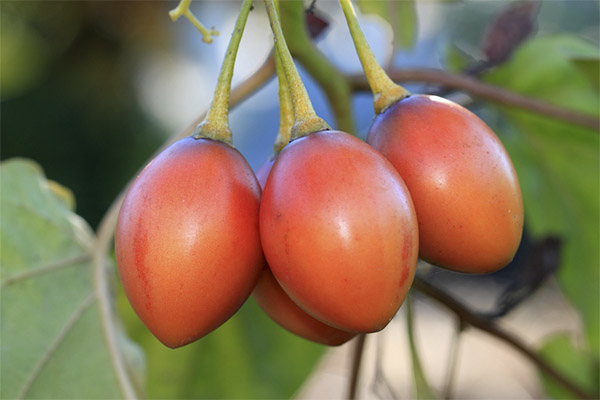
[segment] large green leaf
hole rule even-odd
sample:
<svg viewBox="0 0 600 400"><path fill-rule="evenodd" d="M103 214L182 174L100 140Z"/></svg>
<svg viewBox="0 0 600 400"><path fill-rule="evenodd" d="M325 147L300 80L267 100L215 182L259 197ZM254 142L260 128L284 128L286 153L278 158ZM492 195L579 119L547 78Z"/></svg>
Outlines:
<svg viewBox="0 0 600 400"><path fill-rule="evenodd" d="M584 321L589 348L597 354L599 349L600 262L599 257L600 184L599 179L599 133L583 127L512 108L505 108L504 112L518 133L503 137L519 174L524 197L527 226L535 236L550 233L559 234L565 241L563 260L558 274L559 280L566 294L581 313ZM591 83L586 69L582 69L580 60L597 60L599 55L598 46L569 35L536 37L525 43L513 56L511 60L488 75L487 81L525 95L598 117L600 110L600 97L597 88Z"/></svg>
<svg viewBox="0 0 600 400"><path fill-rule="evenodd" d="M567 335L559 335L548 340L540 350L540 355L546 360L559 369L562 374L588 393L598 398L600 397L600 385L598 378L600 371L598 359L583 349L577 348ZM573 394L546 375L542 375L543 382L548 394L556 399L565 399L572 398Z"/></svg>
<svg viewBox="0 0 600 400"><path fill-rule="evenodd" d="M313 368L323 351L324 347L295 336L277 325L256 305L252 298L225 324L199 341L175 350L168 349L154 338L139 320L121 291L118 303L130 335L144 348L148 362L148 376L147 397L159 399L174 398L240 398L273 399L290 398L296 392Z"/></svg>
<svg viewBox="0 0 600 400"><path fill-rule="evenodd" d="M400 1L392 0L359 0L357 3L360 10L366 14L374 14L380 16L390 24L394 34L394 47L411 48L415 43L417 38L418 28L417 24L418 22L415 0L404 0Z"/></svg>
<svg viewBox="0 0 600 400"><path fill-rule="evenodd" d="M117 373L116 365L125 365L122 361L132 355L137 361L137 367L129 370L139 374L144 365L139 350L116 328L113 319L100 309L98 285L95 279L92 247L94 238L86 223L70 210L65 190L56 190L56 184L49 184L38 165L24 159L11 159L0 164L0 204L2 216L0 221L1 349L1 379L0 398L122 398L131 386L131 379L125 372ZM117 339L112 345L108 344L106 333L109 328Z"/></svg>

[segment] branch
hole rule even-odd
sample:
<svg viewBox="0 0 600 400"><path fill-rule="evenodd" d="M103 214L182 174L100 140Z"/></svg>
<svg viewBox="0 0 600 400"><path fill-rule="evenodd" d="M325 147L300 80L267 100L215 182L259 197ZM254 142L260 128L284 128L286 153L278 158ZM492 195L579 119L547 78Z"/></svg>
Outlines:
<svg viewBox="0 0 600 400"><path fill-rule="evenodd" d="M578 386L549 364L531 349L515 336L501 328L492 321L477 315L454 298L422 278L417 276L414 280L413 287L422 293L442 304L449 309L458 317L460 321L481 330L486 332L509 345L531 361L537 367L574 394L579 398L584 399L594 399L597 397Z"/></svg>
<svg viewBox="0 0 600 400"><path fill-rule="evenodd" d="M362 361L364 351L364 347L366 339L366 334L360 334L356 340L352 363L352 367L349 385L348 398L349 400L353 400L357 398L357 394L358 384L360 372L360 368Z"/></svg>
<svg viewBox="0 0 600 400"><path fill-rule="evenodd" d="M474 96L503 105L521 108L545 116L583 126L600 132L600 119L590 115L551 104L515 93L480 81L473 78L436 69L414 68L388 70L389 75L395 82L406 81L437 83L449 88L456 89L468 92ZM361 75L353 75L348 77L354 91L369 91L367 79Z"/></svg>

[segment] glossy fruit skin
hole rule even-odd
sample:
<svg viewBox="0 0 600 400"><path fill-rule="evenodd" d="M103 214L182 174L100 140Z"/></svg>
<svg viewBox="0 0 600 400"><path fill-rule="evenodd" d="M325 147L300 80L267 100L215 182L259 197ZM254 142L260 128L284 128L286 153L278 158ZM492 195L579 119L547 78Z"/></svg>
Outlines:
<svg viewBox="0 0 600 400"><path fill-rule="evenodd" d="M180 347L198 339L218 327L237 311L250 294L265 263L260 244L258 218L261 191L257 180L247 162L238 151L223 142L189 137L177 141L159 154L139 175L130 187L120 210L115 237L115 249L118 271L126 294L134 310L149 329L162 343L171 348Z"/></svg>
<svg viewBox="0 0 600 400"><path fill-rule="evenodd" d="M416 217L410 196L400 176L390 163L375 150L357 138L339 131L323 131L313 133L293 141L285 147L276 159L265 186L260 212L260 232L265 255L272 272L291 299L310 315L331 326L351 332L373 332L383 329L391 320L401 305L412 283L418 255L418 237Z"/></svg>
<svg viewBox="0 0 600 400"><path fill-rule="evenodd" d="M507 265L512 259L520 243L523 227L523 202L518 178L509 156L500 141L491 129L473 113L461 106L436 96L414 95L401 100L376 117L368 133L367 142L389 159L406 182L415 206L419 225L420 245L420 256L428 262L457 271L469 273L486 273L495 271Z"/></svg>
<svg viewBox="0 0 600 400"><path fill-rule="evenodd" d="M269 267L266 265L251 296L270 318L285 329L299 336L314 342L330 346L338 346L353 338L356 334L334 328L317 320L305 312L295 303L288 296L275 278ZM261 165L255 174L263 189L274 162L273 157Z"/></svg>

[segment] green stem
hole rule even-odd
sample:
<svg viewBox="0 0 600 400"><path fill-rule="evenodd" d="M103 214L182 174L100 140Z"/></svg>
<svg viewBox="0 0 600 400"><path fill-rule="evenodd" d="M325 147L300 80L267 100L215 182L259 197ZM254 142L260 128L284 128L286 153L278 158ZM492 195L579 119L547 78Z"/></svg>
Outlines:
<svg viewBox="0 0 600 400"><path fill-rule="evenodd" d="M199 138L207 138L222 141L232 145L232 135L229 125L228 117L229 107L229 99L231 88L231 82L237 53L249 12L252 6L252 0L244 0L233 31L219 75L217 84L211 105L203 122L198 125L194 133L194 137Z"/></svg>
<svg viewBox="0 0 600 400"><path fill-rule="evenodd" d="M279 101L280 115L279 130L274 145L274 154L276 157L285 146L289 142L292 128L294 124L294 111L286 77L279 54L279 51L275 50L274 55L278 80L278 87Z"/></svg>
<svg viewBox="0 0 600 400"><path fill-rule="evenodd" d="M184 15L201 33L203 37L202 41L209 44L212 43L213 39L212 36L218 36L219 32L213 28L209 30L200 22L190 10L189 7L192 0L181 0L177 7L169 12L169 15L172 21L176 21L180 16Z"/></svg>
<svg viewBox="0 0 600 400"><path fill-rule="evenodd" d="M410 351L411 354L413 375L415 380L416 394L416 399L433 399L435 397L428 383L423 369L415 342L413 311L411 294L406 299L406 307L407 327Z"/></svg>
<svg viewBox="0 0 600 400"><path fill-rule="evenodd" d="M291 138L293 140L314 132L326 130L330 129L326 122L316 115L315 111L297 70L284 38L276 9L273 0L265 0L265 4L270 23L275 39L275 45L278 51L287 81L293 105L295 122L292 129Z"/></svg>
<svg viewBox="0 0 600 400"><path fill-rule="evenodd" d="M327 98L335 119L335 128L355 135L356 129L352 106L353 95L348 79L316 46L307 28L304 4L303 0L287 0L280 3L280 10L281 26L290 52L293 56L315 80L323 90L323 93Z"/></svg>
<svg viewBox="0 0 600 400"><path fill-rule="evenodd" d="M374 97L374 109L377 114L382 113L392 104L410 95L406 89L392 81L377 61L370 48L362 31L359 26L355 11L350 0L339 0L347 21L347 23L366 77Z"/></svg>

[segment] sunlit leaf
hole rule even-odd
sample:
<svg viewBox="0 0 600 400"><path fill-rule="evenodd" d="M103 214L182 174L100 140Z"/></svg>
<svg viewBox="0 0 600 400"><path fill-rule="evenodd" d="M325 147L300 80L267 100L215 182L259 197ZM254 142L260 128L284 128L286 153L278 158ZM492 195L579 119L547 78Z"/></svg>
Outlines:
<svg viewBox="0 0 600 400"><path fill-rule="evenodd" d="M124 398L113 363L113 354L121 348L110 351L105 336L104 326L107 316L101 316L94 279L91 249L93 236L87 224L70 210L69 201L56 195L37 164L23 159L11 159L0 164L0 206L3 214L0 220L1 349L0 371L2 376L0 398ZM124 335L121 342L133 346ZM137 366L136 370L143 370L143 364Z"/></svg>
<svg viewBox="0 0 600 400"><path fill-rule="evenodd" d="M559 235L565 242L563 260L558 272L559 280L567 296L582 314L589 346L594 351L599 351L599 296L600 278L598 246L600 235L598 222L600 218L599 133L571 123L560 122L550 118L512 108L505 108L504 112L517 133L503 137L519 174L525 202L525 220L532 234L539 236L550 234ZM572 60L598 56L597 46L572 36L561 35L535 38L525 43L513 56L511 60L488 75L487 80L492 83L541 100L595 116L599 115L600 105L599 92L590 82L587 75Z"/></svg>
<svg viewBox="0 0 600 400"><path fill-rule="evenodd" d="M592 352L576 347L567 335L561 335L552 338L545 343L540 351L540 355L559 370L564 376L568 378L579 387L598 398L600 397L600 385L598 377L600 373L599 359ZM555 382L552 378L542 374L542 378L547 392L552 398L559 399L564 399L573 398L573 394L562 386Z"/></svg>

